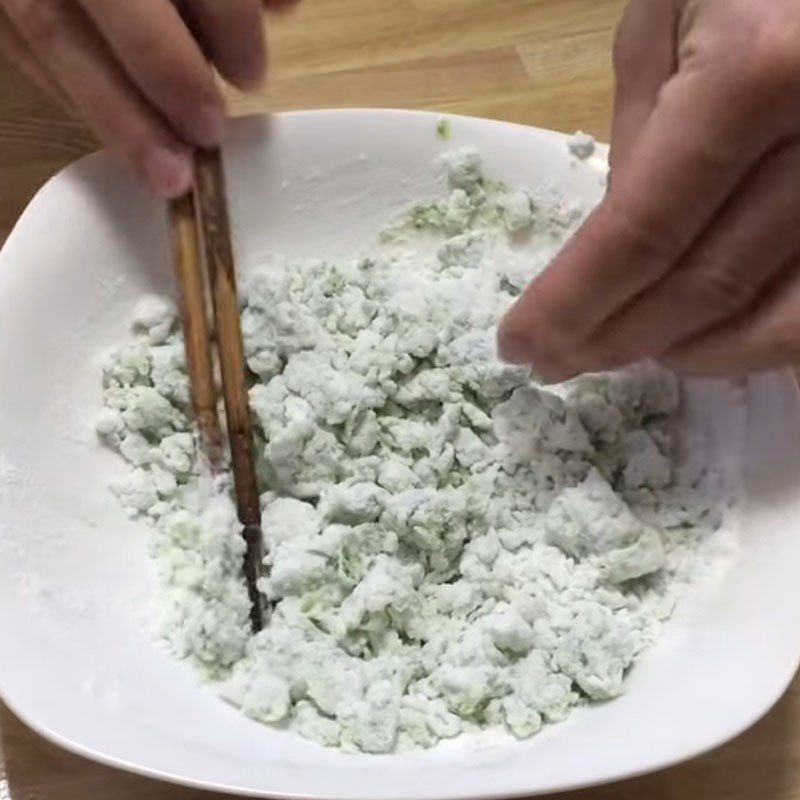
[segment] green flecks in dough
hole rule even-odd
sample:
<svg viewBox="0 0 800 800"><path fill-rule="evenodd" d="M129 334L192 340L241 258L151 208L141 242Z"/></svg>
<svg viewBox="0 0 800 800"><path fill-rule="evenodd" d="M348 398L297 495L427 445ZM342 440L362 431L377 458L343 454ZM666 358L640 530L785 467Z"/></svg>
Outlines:
<svg viewBox="0 0 800 800"><path fill-rule="evenodd" d="M255 720L286 728L326 746L376 753L427 747L465 732L500 726L519 739L561 720L580 702L613 698L624 690L624 677L671 611L676 579L698 559L698 546L719 521L720 505L700 490L695 473L674 468L679 387L674 377L654 368L582 378L561 387L542 387L527 369L503 364L495 357L495 323L522 287L544 267L582 217L571 205L486 179L478 152L465 147L447 158L443 194L417 205L363 259L277 262L250 271L242 282L243 330L255 426L269 571L260 588L275 606L268 629L252 637L247 626L248 598L240 576L243 546L227 484L209 486L199 466L190 417L183 348L172 304L149 297L134 313L133 339L107 358L103 368L104 410L97 422L98 436L128 462L131 471L113 487L125 508L154 522L153 550L161 578L159 629L175 655L189 659L219 685L221 695Z"/></svg>

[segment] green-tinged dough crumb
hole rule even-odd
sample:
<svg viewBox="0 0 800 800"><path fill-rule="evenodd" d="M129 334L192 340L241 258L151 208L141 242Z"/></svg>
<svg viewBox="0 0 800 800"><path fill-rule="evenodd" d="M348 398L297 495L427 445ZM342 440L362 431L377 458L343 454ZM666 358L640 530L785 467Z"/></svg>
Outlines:
<svg viewBox="0 0 800 800"><path fill-rule="evenodd" d="M527 282L545 266L583 216L574 206L486 180L478 152L465 148L450 155L445 193L416 207L362 259L292 262L254 268L242 283L242 325L249 369L269 569L261 588L275 608L267 629L253 637L247 627L248 598L240 576L243 548L227 484L204 479L195 448L182 343L173 306L162 299L146 299L136 311L132 338L108 358L103 371L104 409L97 423L98 435L130 464L130 472L113 489L129 512L154 522L153 551L161 576L159 631L177 656L192 660L244 714L329 746L374 754L428 747L467 732L497 727L522 740L566 717L577 704L619 696L627 672L655 637L685 574L702 558L700 546L719 523L722 503L700 489L701 469L685 470L675 463L679 385L671 374L649 367L618 374L588 376L555 388L540 385L526 369L500 363L494 349L496 322Z"/></svg>

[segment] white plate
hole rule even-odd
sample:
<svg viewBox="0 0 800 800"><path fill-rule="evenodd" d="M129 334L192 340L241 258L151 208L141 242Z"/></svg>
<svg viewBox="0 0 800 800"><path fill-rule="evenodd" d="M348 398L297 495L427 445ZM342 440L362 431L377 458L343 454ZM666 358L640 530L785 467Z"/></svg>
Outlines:
<svg viewBox="0 0 800 800"><path fill-rule="evenodd" d="M186 784L252 795L292 795L365 800L531 795L618 779L675 763L721 743L751 725L777 700L794 674L800 655L800 605L797 601L800 535L800 415L793 382L786 375L761 377L748 386L748 503L743 516L743 555L723 579L686 605L663 641L631 674L628 693L618 701L580 712L529 742L511 743L488 739L449 745L432 752L394 757L346 756L248 721L199 684L191 669L168 658L143 627L154 576L146 552L147 530L124 519L104 486L123 465L96 445L90 426L100 403L98 350L124 339L133 300L143 292L172 290L163 207L147 199L107 159L94 157L68 169L45 186L27 210L0 256L0 694L17 715L46 737L74 751L111 765ZM435 136L436 117L418 112L338 111L301 113L238 123L227 155L239 258L244 266L270 250L293 255L345 254L368 239L412 200L435 189L435 157L456 144L480 146L490 174L513 183L558 185L571 196L594 202L602 192L597 165L570 160L561 134L487 121L453 118L450 142ZM706 418L716 419L715 387L708 387Z"/></svg>

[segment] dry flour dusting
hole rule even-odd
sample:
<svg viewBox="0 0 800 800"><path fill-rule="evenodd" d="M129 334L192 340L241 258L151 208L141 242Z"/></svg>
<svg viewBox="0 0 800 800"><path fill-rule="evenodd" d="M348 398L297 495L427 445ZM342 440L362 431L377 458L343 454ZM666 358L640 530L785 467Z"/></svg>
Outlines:
<svg viewBox="0 0 800 800"><path fill-rule="evenodd" d="M486 180L478 153L465 148L448 157L448 190L439 200L416 207L363 258L350 261L274 262L251 272L242 288L244 337L250 370L270 576L261 586L274 609L268 629L253 637L248 630L248 601L240 575L243 547L228 487L203 478L195 452L182 341L170 301L144 300L135 314L132 339L109 357L103 373L105 407L97 431L131 466L130 474L114 488L124 507L154 523L153 552L161 573L160 631L174 653L196 664L225 698L255 720L297 732L323 745L376 754L425 747L466 732L497 727L525 739L587 701L612 699L623 691L626 672L653 641L684 587L704 573L709 557L704 547L719 524L725 503L701 457L678 458L676 426L681 390L675 377L650 367L619 374L587 376L561 386L542 386L526 369L501 364L494 353L495 323L529 279L542 269L582 218L582 212Z"/></svg>

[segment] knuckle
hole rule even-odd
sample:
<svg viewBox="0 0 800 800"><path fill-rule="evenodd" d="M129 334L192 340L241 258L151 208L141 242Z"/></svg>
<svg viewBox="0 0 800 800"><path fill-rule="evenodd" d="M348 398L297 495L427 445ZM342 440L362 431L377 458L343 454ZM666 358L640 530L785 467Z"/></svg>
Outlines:
<svg viewBox="0 0 800 800"><path fill-rule="evenodd" d="M740 88L759 98L764 104L771 104L785 95L786 91L800 90L800 26L796 19L787 19L786 14L771 8L771 4L759 4L759 20L753 24L746 46L737 52L736 60L731 62Z"/></svg>
<svg viewBox="0 0 800 800"><path fill-rule="evenodd" d="M691 265L686 271L683 283L683 294L686 303L718 315L726 315L740 310L748 304L752 298L752 291L748 282L735 272L730 265L713 258L709 253L693 257Z"/></svg>
<svg viewBox="0 0 800 800"><path fill-rule="evenodd" d="M757 33L754 48L758 61L766 79L773 83L797 86L800 81L800 28L793 20L775 19L763 25Z"/></svg>
<svg viewBox="0 0 800 800"><path fill-rule="evenodd" d="M671 228L660 225L655 225L631 208L629 203L620 202L611 188L602 205L606 225L617 239L625 244L625 251L628 255L630 263L635 264L640 269L659 275L665 265L671 262L683 248L683 242Z"/></svg>

